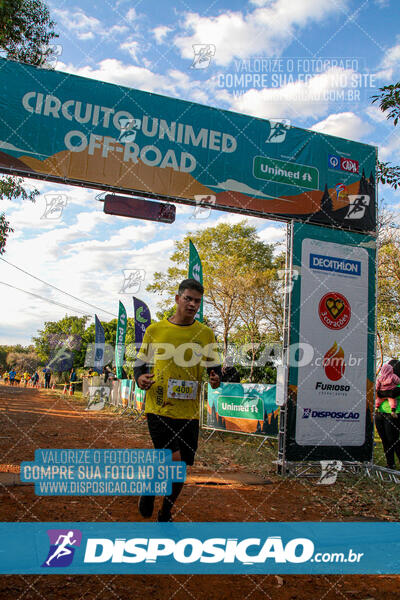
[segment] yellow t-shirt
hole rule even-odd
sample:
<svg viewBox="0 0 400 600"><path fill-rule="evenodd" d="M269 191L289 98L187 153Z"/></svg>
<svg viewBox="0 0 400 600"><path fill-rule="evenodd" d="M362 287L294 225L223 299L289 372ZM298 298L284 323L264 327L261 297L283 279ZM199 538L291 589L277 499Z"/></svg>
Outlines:
<svg viewBox="0 0 400 600"><path fill-rule="evenodd" d="M138 355L139 359L151 364L150 370L155 376L153 385L146 392L145 412L175 418L190 419L199 418L199 404L202 375L205 368L220 365L214 334L210 328L196 321L191 325L176 325L165 319L159 322L151 324L146 330L141 348Z"/></svg>

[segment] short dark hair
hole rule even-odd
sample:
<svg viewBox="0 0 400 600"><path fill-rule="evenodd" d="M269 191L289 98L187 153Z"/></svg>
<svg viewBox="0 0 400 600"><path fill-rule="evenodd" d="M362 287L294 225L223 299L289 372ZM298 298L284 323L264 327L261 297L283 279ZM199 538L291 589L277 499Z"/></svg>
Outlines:
<svg viewBox="0 0 400 600"><path fill-rule="evenodd" d="M194 279L193 278L189 278L182 281L179 286L178 291L178 295L182 295L183 294L185 290L191 290L189 289L195 290L202 294L204 294L204 289L203 285Z"/></svg>

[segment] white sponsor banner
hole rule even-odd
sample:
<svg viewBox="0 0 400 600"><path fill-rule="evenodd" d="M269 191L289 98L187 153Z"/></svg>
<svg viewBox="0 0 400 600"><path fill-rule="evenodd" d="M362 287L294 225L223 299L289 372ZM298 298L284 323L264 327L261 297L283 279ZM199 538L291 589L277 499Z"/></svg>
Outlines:
<svg viewBox="0 0 400 600"><path fill-rule="evenodd" d="M298 383L295 440L300 445L327 446L362 446L365 440L367 373L368 289L368 254L364 248L305 238L302 243L299 341L300 349L291 355L291 362L296 361L298 368Z"/></svg>

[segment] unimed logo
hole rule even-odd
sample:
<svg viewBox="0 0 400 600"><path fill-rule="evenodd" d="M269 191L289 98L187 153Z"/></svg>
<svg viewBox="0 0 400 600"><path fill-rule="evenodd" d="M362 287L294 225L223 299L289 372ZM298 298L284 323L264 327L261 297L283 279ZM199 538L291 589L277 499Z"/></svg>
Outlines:
<svg viewBox="0 0 400 600"><path fill-rule="evenodd" d="M195 538L184 538L177 541L170 538L133 538L129 539L121 538L112 539L104 538L88 538L83 563L156 563L159 559L164 560L167 556L181 564L200 563L233 563L238 562L248 565L259 563L264 563L270 559L276 563L303 563L309 561L314 553L314 544L309 538L294 538L284 544L280 536L271 536L267 538L248 538L241 540L230 538L211 538L202 540Z"/></svg>

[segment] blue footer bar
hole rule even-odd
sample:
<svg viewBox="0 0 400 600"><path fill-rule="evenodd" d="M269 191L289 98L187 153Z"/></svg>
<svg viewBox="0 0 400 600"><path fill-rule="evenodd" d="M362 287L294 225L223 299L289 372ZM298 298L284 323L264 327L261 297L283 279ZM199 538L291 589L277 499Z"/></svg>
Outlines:
<svg viewBox="0 0 400 600"><path fill-rule="evenodd" d="M0 574L9 574L228 574L400 574L400 523L315 523L311 522L273 523L126 523L36 523L0 523Z"/></svg>

